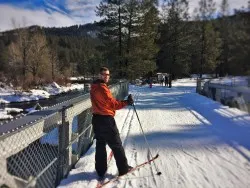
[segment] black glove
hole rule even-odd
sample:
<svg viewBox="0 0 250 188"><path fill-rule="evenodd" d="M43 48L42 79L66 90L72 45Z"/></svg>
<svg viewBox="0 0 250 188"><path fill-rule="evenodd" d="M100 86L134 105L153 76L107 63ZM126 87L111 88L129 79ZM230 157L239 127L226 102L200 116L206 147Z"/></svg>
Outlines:
<svg viewBox="0 0 250 188"><path fill-rule="evenodd" d="M131 94L129 94L127 100L128 105L133 105L134 103L134 101Z"/></svg>

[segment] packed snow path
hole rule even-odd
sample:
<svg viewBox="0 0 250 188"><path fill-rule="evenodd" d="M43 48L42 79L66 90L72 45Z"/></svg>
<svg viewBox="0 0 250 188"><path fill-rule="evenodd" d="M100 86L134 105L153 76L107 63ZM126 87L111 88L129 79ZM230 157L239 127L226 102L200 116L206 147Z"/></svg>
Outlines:
<svg viewBox="0 0 250 188"><path fill-rule="evenodd" d="M149 188L177 188L212 187L245 188L250 187L250 115L236 109L231 109L207 98L199 95L195 93L195 80L183 79L174 83L173 88L168 88L157 85L150 89L148 86L139 87L135 86L130 86L130 93L134 95L136 108L153 155L158 153L160 156L155 162L158 169L162 172L161 176L154 175L157 173L153 165L148 165L104 187ZM128 161L132 167L147 160L149 156L148 148L140 129L138 121L132 107L128 107L117 112L115 119L119 128ZM88 152L79 161L66 179L62 181L59 187L81 188L85 187L92 188L96 187L97 183L97 176L94 168L95 142ZM113 157L109 163L106 179L110 179L117 174L117 168ZM108 153L111 153L107 145Z"/></svg>

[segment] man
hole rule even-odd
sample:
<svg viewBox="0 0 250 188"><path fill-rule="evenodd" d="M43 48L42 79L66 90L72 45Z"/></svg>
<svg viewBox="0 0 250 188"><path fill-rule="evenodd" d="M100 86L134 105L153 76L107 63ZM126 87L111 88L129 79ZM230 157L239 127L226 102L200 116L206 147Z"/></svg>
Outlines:
<svg viewBox="0 0 250 188"><path fill-rule="evenodd" d="M127 163L127 159L125 155L124 149L121 141L114 117L115 111L120 109L128 105L132 105L134 101L131 95L129 95L128 100L123 101L119 101L114 99L107 85L108 81L109 81L110 75L109 69L105 67L101 67L99 77L99 79L95 80L91 86L90 97L91 95L92 109L93 113L92 122L93 128L96 138L95 168L99 177L102 178L106 172L107 168L107 161L106 144L108 144L112 151L115 159L119 174L120 175L126 174L131 168Z"/></svg>

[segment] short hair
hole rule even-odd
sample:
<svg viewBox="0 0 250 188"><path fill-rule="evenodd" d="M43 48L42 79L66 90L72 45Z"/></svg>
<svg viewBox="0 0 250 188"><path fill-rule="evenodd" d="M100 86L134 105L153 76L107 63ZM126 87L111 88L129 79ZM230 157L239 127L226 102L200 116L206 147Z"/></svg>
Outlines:
<svg viewBox="0 0 250 188"><path fill-rule="evenodd" d="M103 67L100 68L100 73L102 73L104 71L109 71L109 69L108 68L103 66Z"/></svg>

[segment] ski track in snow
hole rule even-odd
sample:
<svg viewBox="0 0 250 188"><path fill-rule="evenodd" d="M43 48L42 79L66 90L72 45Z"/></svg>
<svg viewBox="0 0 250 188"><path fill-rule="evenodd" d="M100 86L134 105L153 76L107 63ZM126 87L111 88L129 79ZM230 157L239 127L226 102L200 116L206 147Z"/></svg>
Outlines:
<svg viewBox="0 0 250 188"><path fill-rule="evenodd" d="M105 187L130 188L134 187L143 188L160 188L164 187L173 188L201 187L210 188L228 187L229 188L243 188L250 187L250 118L249 114L233 108L229 108L207 98L199 95L195 93L195 80L184 79L175 82L173 88L167 88L160 86L154 86L151 89L145 86L140 87L134 86L130 86L130 93L134 96L136 109L149 144L153 156L159 153L160 157L153 162L162 173L161 177L156 175L157 172L153 163L145 166L105 186ZM124 146L129 165L134 166L143 162L150 158L147 144L145 142L135 113L132 106L127 108L117 111L116 120ZM97 183L97 177L94 167L95 142L88 152L78 162L75 169L71 170L69 176L60 183L60 188L96 187ZM108 169L106 181L118 174L115 162L112 156ZM111 152L107 146L108 154Z"/></svg>

